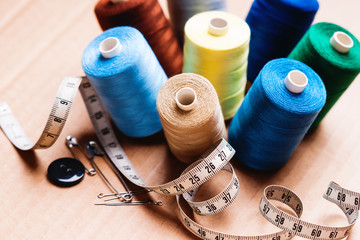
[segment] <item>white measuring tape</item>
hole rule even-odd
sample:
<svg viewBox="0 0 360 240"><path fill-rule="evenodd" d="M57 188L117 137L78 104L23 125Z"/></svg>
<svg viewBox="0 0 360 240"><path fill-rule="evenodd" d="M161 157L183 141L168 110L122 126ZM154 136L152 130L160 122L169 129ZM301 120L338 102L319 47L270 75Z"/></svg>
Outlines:
<svg viewBox="0 0 360 240"><path fill-rule="evenodd" d="M300 220L303 209L303 205L299 197L291 190L281 186L269 186L264 190L264 194L261 199L259 208L263 216L282 230L276 233L258 236L240 236L218 232L205 227L197 223L185 214L179 203L181 194L196 214L205 215L217 214L231 204L238 194L239 190L239 181L229 161L236 151L223 139L218 141L203 154L200 159L191 165L176 179L165 184L154 186L147 186L130 162L116 137L106 113L104 107L95 91L86 77L69 77L64 79L57 93L56 98L46 125L38 141L34 145L28 138L11 112L9 106L5 103L0 103L0 126L13 144L21 150L26 150L50 147L56 140L60 134L68 115L74 98L79 87L98 138L115 167L131 182L146 189L165 195L176 195L177 202L180 209L181 220L185 227L199 237L205 239L223 240L227 239L256 240L280 240L289 239L296 235L310 239L342 239L348 235L359 215L359 204L360 194L344 189L332 182L324 195L326 199L338 205L344 212L349 222L348 226L338 228L316 225ZM200 202L194 202L195 196L200 186L221 170L232 173L232 177L226 188L213 198ZM274 206L269 200L280 201L289 206L295 213L297 217L291 215Z"/></svg>
<svg viewBox="0 0 360 240"><path fill-rule="evenodd" d="M27 136L14 116L12 115L10 107L4 102L0 103L0 126L9 139L17 148L22 150L43 149L48 148L54 144L62 131L71 108L71 106L82 78L66 77L62 82L59 88L45 127L38 141L34 145L32 142Z"/></svg>

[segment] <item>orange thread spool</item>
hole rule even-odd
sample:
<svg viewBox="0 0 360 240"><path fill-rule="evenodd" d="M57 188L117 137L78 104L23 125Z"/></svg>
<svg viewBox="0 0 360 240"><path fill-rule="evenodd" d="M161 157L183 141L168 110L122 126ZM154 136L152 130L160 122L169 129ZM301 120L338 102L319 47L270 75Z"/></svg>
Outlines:
<svg viewBox="0 0 360 240"><path fill-rule="evenodd" d="M167 19L164 14L160 5L157 0L126 0L114 3L109 0L100 0L95 7L95 14L102 29L105 30L118 26L131 26L139 30L144 36L153 50L168 77L181 73L182 70L183 58L181 49Z"/></svg>

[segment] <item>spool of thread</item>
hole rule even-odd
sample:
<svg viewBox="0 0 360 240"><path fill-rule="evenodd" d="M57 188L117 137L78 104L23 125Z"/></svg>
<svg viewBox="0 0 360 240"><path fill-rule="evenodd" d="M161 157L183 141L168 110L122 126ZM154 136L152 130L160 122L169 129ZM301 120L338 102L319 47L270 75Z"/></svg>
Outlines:
<svg viewBox="0 0 360 240"><path fill-rule="evenodd" d="M200 0L167 0L168 9L169 13L170 20L172 27L181 46L183 46L184 38L184 27L187 20L193 16L199 13L209 11L216 11L214 10L222 11L226 11L226 4L225 0L206 0L208 1Z"/></svg>
<svg viewBox="0 0 360 240"><path fill-rule="evenodd" d="M156 97L161 87L167 79L166 75L156 58L153 52L141 33L133 27L117 27L107 30L95 38L85 49L82 56L82 66L85 73L97 92L118 128L126 135L132 137L143 137L151 135L161 130L162 128L156 107Z"/></svg>
<svg viewBox="0 0 360 240"><path fill-rule="evenodd" d="M139 30L144 36L153 50L161 65L169 77L181 73L183 60L182 51L168 21L165 16L157 0L108 0L100 0L95 7L95 13L100 25L103 30L119 26L131 26Z"/></svg>
<svg viewBox="0 0 360 240"><path fill-rule="evenodd" d="M271 170L278 169L286 163L300 142L325 103L326 97L326 91L323 83L320 78L311 68L300 62L295 60L282 58L273 60L266 64L259 74L246 96L241 106L231 122L229 129L229 143L235 148L237 158L247 165L255 169L262 170Z"/></svg>
<svg viewBox="0 0 360 240"><path fill-rule="evenodd" d="M309 28L319 7L318 0L303 0L299 1L293 0L255 0L252 5L247 17L246 20L251 30L251 35L249 59L248 72L248 81L252 83L264 65L271 60L277 58L287 57L288 55Z"/></svg>
<svg viewBox="0 0 360 240"><path fill-rule="evenodd" d="M170 149L174 156L181 161L189 164L193 162L211 145L221 138L226 138L226 130L223 117L217 95L215 90L209 81L200 75L189 73L175 75L167 81L160 90L157 99L157 107L166 138Z"/></svg>
<svg viewBox="0 0 360 240"><path fill-rule="evenodd" d="M357 76L360 71L360 44L356 37L347 30L337 25L331 23L322 22L313 25L290 54L289 57L300 61L308 65L318 73L324 82L327 92L327 99L324 107L311 127L311 129L315 129L319 124L328 112Z"/></svg>
<svg viewBox="0 0 360 240"><path fill-rule="evenodd" d="M249 48L250 30L246 22L234 15L226 12L216 11L210 11L197 14L188 20L185 26L184 63L183 72L196 73L203 76L209 80L216 90L221 104L223 115L226 120L234 116L244 97L246 82L246 78L247 60Z"/></svg>

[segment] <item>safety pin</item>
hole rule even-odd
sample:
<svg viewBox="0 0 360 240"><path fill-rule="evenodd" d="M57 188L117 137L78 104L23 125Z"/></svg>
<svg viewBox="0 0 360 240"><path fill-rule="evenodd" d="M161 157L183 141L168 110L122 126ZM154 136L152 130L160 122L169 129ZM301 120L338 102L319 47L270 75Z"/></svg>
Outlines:
<svg viewBox="0 0 360 240"><path fill-rule="evenodd" d="M134 195L141 194L145 194L151 192L151 190L143 189L142 190L138 190L127 192L112 193L108 194L100 193L96 196L100 199L106 197L120 195L130 194Z"/></svg>
<svg viewBox="0 0 360 240"><path fill-rule="evenodd" d="M162 206L163 204L163 202L161 201L157 201L155 202L151 200L147 200L149 201L140 201L124 202L106 203L95 203L95 205L115 206L124 206L141 205L153 205Z"/></svg>
<svg viewBox="0 0 360 240"><path fill-rule="evenodd" d="M93 150L94 154L101 156L110 163L111 166L115 173L118 177L122 183L127 193L131 194L131 191L122 176L117 169L113 167L113 165L111 161L108 157L104 152L100 146L94 141L90 141L87 146L87 148L89 148Z"/></svg>
<svg viewBox="0 0 360 240"><path fill-rule="evenodd" d="M85 153L81 146L78 143L76 138L71 136L67 136L66 139L66 144L67 146L70 150L75 159L80 160L77 155L73 148L75 146L79 148L80 150L86 157L89 161L92 167L91 169L85 168L87 172L90 176L94 176L96 174L96 170L94 169L94 165L93 161L91 161Z"/></svg>
<svg viewBox="0 0 360 240"><path fill-rule="evenodd" d="M99 145L94 141L89 141L86 146L86 150L90 158L94 158L94 156L103 156L104 160L108 160L113 169L123 184L127 192L118 192L104 175L98 167L94 161L94 163L98 170L100 174L104 179L108 185L114 192L109 194L99 193L97 197L102 198L111 196L115 197L105 199L104 201L109 201L117 199L120 199L124 202L120 203L112 203L107 206L126 205L160 205L164 204L160 201L154 202L152 200L144 201L132 201L133 195L140 194L146 194L152 190L143 189L139 190L131 191L119 172L115 169L107 155L105 154L100 145ZM110 203L105 203L103 204L97 204L100 205L106 205Z"/></svg>
<svg viewBox="0 0 360 240"><path fill-rule="evenodd" d="M106 183L113 192L114 190L114 193L108 195L114 195L118 196L117 199L121 199L123 201L128 202L132 201L133 197L133 196L129 194L127 195L124 194L119 192L111 183L106 177L95 162L93 160L94 156L103 156L103 155L97 148L96 142L90 140L86 146L86 153L88 154L87 157L89 157L91 159L95 166L98 171Z"/></svg>
<svg viewBox="0 0 360 240"><path fill-rule="evenodd" d="M122 193L116 192L116 190L114 194L109 194L111 195L100 193L98 194L98 198L100 198L110 196L115 196L115 197L107 199L104 201L109 201L117 199L125 199L125 201L129 202L133 198L133 194L144 194L149 192L149 190L143 189L145 190L131 191L129 188L126 182L119 171L113 166L113 164L109 158L104 152L100 145L98 145L95 141L91 141L87 144L86 149L91 149L94 154L98 156L102 156L105 160L107 160L115 173L118 177L122 183L126 191L126 192Z"/></svg>
<svg viewBox="0 0 360 240"><path fill-rule="evenodd" d="M143 189L145 190L132 191L128 192L112 193L108 194L100 193L96 196L100 199L106 197L114 196L115 197L105 199L104 201L109 201L117 199L128 199L133 197L133 195L136 195L145 194L151 191L149 190Z"/></svg>

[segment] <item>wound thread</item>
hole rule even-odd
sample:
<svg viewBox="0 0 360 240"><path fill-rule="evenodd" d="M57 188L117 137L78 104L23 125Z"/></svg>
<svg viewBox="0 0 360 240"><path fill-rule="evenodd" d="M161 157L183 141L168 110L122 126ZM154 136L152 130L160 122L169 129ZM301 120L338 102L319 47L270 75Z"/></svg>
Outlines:
<svg viewBox="0 0 360 240"><path fill-rule="evenodd" d="M184 27L186 22L193 16L199 13L209 11L226 11L226 0L205 0L207 1L201 0L167 0L167 4L169 13L170 20L172 27L181 46L183 46L184 40Z"/></svg>
<svg viewBox="0 0 360 240"><path fill-rule="evenodd" d="M322 22L313 25L290 54L289 58L298 60L304 63L316 71L322 79L325 85L327 92L326 104L311 127L311 129L315 129L337 101L350 85L359 73L360 71L360 44L358 39L351 33L342 27L332 23ZM347 39L343 39L344 43L347 43L348 49L346 52L339 52L331 43L332 38L336 32L341 32L347 35Z"/></svg>
<svg viewBox="0 0 360 240"><path fill-rule="evenodd" d="M310 68L304 64L295 60L282 58L273 60L266 64L259 74L246 96L241 106L231 122L229 129L229 142L235 149L238 160L255 169L262 170L274 170L283 166L288 160L304 136L325 103L326 97L326 91L323 83L318 75ZM302 72L308 79L308 83L301 93L292 93L286 88L284 79L294 70Z"/></svg>
<svg viewBox="0 0 360 240"><path fill-rule="evenodd" d="M287 57L288 55L309 28L314 18L316 13L319 8L319 4L317 0L302 0L298 1L290 0L254 0L246 20L251 30L251 35L249 59L248 71L247 75L249 83L253 83L253 82L264 65L269 61L273 59Z"/></svg>
<svg viewBox="0 0 360 240"><path fill-rule="evenodd" d="M207 148L221 138L226 138L226 130L223 117L217 95L215 90L209 81L200 75L189 73L183 73L175 76L169 79L160 90L157 99L157 107L166 138L170 149L177 159L181 161L189 164L196 160ZM176 104L176 96L179 91L183 91L183 89L192 89L196 95L196 101L191 110L183 110ZM193 104L195 100L195 96L190 90L187 101L181 102L185 105Z"/></svg>
<svg viewBox="0 0 360 240"><path fill-rule="evenodd" d="M101 99L118 128L126 135L132 137L145 137L154 134L162 129L156 106L156 97L160 88L168 78L156 58L153 52L141 33L133 27L117 27L108 30L96 37L86 48L82 56L82 66L85 73ZM103 42L112 39L105 49L112 50L112 46L117 46L116 42L119 42L121 49L117 54L110 58L104 58L99 48ZM103 113L99 112L97 117L101 118Z"/></svg>
<svg viewBox="0 0 360 240"><path fill-rule="evenodd" d="M109 0L100 0L95 7L95 14L102 29L105 30L119 26L130 26L139 30L144 36L153 50L156 56L168 77L181 73L183 60L181 49L167 19L164 14L160 5L157 0L133 0L119 1L118 3L114 3Z"/></svg>
<svg viewBox="0 0 360 240"><path fill-rule="evenodd" d="M247 60L249 48L250 30L246 22L234 15L226 12L216 11L210 11L197 14L188 20L185 27L184 64L183 72L192 73L196 73L208 79L217 91L224 118L227 120L234 116L242 101L245 93L246 80Z"/></svg>

